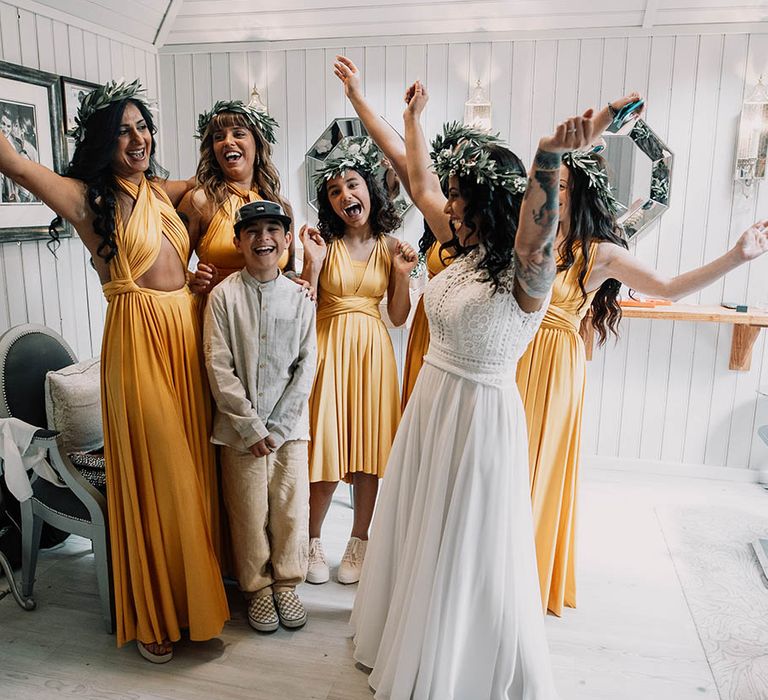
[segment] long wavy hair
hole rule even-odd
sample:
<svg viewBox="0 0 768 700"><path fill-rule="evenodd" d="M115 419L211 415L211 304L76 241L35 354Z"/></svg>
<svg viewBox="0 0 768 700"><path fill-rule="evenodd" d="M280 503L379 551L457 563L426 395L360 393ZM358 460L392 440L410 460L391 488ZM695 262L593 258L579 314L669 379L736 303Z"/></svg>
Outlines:
<svg viewBox="0 0 768 700"><path fill-rule="evenodd" d="M570 216L570 226L568 234L561 243L558 250L560 257L558 271L569 270L575 263L575 252L578 246L582 255L579 269L578 282L583 297L582 306L586 303L587 295L585 284L588 267L591 244L596 241L607 241L627 249L628 245L614 215L608 208L603 200L589 183L588 175L580 169L566 165L569 172L569 183L568 187ZM598 289L591 304L592 324L597 332L599 345L606 343L609 332L618 338L617 330L622 314L618 300L621 284L618 280L608 279ZM606 169L604 158L596 156L601 168Z"/></svg>
<svg viewBox="0 0 768 700"><path fill-rule="evenodd" d="M387 197L381 183L372 173L362 170L353 170L363 179L367 186L369 194L371 208L369 219L373 235L377 237L387 234L397 229L401 224L401 219L397 212L393 202ZM342 238L345 231L344 221L335 213L328 197L327 188L328 181L324 181L318 188L317 192L318 200L318 229L322 237L327 241Z"/></svg>
<svg viewBox="0 0 768 700"><path fill-rule="evenodd" d="M475 234L484 251L477 266L489 274L485 281L490 281L494 292L502 288L500 274L512 264L515 240L523 197L523 193L513 194L500 186L492 189L485 183L479 183L471 176L459 176L458 181L460 194L465 202L463 226ZM523 177L527 176L526 170L520 158L507 148L493 143L487 147L490 159L497 163L497 170L511 170ZM454 233L453 239L441 246L441 257L453 257L466 251Z"/></svg>
<svg viewBox="0 0 768 700"><path fill-rule="evenodd" d="M259 192L260 196L266 200L281 203L285 208L287 203L280 194L280 177L272 159L272 148L259 129L252 124L243 114L225 111L215 115L211 120L200 143L200 157L195 176L197 189L201 189L206 196L207 201L213 204L214 209L221 207L228 199L230 195L224 174L215 156L213 141L215 133L225 128L240 127L247 129L253 136L255 143L255 155L251 188L255 187Z"/></svg>
<svg viewBox="0 0 768 700"><path fill-rule="evenodd" d="M157 130L151 114L143 102L129 98L112 103L93 113L86 123L85 137L76 147L70 163L63 175L85 182L87 203L95 215L93 224L94 230L101 240L97 248L97 255L107 262L111 261L118 252L115 236L115 213L118 189L114 175L112 161L116 150L123 114L128 103L135 104L146 123L151 135L151 145L149 167L145 174L148 179L167 179L168 174L155 160L156 142L154 137ZM49 226L50 240L47 247L54 253L59 244L58 228L63 221L58 215Z"/></svg>

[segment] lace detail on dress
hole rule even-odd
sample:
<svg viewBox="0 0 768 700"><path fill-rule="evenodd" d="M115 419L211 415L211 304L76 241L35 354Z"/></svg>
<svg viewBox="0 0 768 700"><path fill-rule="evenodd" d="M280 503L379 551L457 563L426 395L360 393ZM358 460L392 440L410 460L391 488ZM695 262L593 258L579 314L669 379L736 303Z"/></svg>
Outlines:
<svg viewBox="0 0 768 700"><path fill-rule="evenodd" d="M487 271L477 269L480 250L476 248L429 281L425 293L425 306L430 328L430 347L425 361L443 369L481 383L499 386L514 384L517 363L539 327L549 302L549 295L539 312L527 313L520 308L512 292L514 280L514 265L501 273L498 291L493 293L490 281L483 281L488 275Z"/></svg>

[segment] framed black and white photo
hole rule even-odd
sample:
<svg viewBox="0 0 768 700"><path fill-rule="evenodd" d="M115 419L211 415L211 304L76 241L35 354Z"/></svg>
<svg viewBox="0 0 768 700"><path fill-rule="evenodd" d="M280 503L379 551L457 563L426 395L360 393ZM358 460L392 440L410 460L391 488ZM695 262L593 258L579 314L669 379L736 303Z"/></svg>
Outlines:
<svg viewBox="0 0 768 700"><path fill-rule="evenodd" d="M99 86L93 83L78 80L68 77L62 77L61 80L65 131L68 135L75 128L76 124L75 120L79 106L86 95Z"/></svg>
<svg viewBox="0 0 768 700"><path fill-rule="evenodd" d="M59 172L64 169L64 132L61 111L61 93L59 76L5 62L0 62L0 131L21 156ZM54 212L31 193L7 177L0 175L0 242L43 238L47 236L49 223L55 216ZM67 225L61 229L62 235L72 235Z"/></svg>

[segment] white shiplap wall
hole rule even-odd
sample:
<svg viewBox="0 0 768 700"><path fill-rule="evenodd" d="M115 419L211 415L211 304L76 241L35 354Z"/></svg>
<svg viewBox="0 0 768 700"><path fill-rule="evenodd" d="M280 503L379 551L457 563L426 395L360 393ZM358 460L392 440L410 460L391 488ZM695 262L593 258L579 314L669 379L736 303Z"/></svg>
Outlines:
<svg viewBox="0 0 768 700"><path fill-rule="evenodd" d="M494 126L527 163L539 135L560 118L591 105L601 105L635 87L648 96L648 118L677 156L672 209L635 247L636 255L670 274L689 269L724 252L759 212L768 217L768 185L751 200L734 194L731 178L737 123L744 91L768 68L768 34L709 34L703 35L483 42L425 43L356 46L345 52L363 68L367 97L392 124L401 123L402 97L407 80L424 79L432 96L426 112L426 132L432 136L446 120L461 119L469 87L477 78L490 87ZM608 463L647 461L753 469L768 461L768 450L754 437L756 424L768 423L768 401L759 404L755 389L768 383L768 352L764 331L756 343L751 372L728 371L731 328L726 326L633 320L623 322L621 341L597 352L589 367L584 440L585 455ZM203 45L160 56L162 130L166 137L165 164L174 175L188 176L195 168L197 144L192 137L196 115L217 99L246 98L253 83L259 86L273 116L281 125L275 158L299 222L311 217L304 199L303 153L333 117L352 113L330 68L334 56L345 49L342 43L326 48L246 50L210 53ZM690 300L717 304L722 298L768 303L768 259L739 270ZM413 211L406 222L405 236L415 242L421 231L421 218ZM393 333L400 358L406 341L402 330Z"/></svg>
<svg viewBox="0 0 768 700"><path fill-rule="evenodd" d="M90 257L78 238L63 239L56 258L49 252L44 241L0 244L0 333L19 323L42 323L61 333L81 359L96 355L100 350L105 304L97 275L89 264ZM112 78L139 77L151 96L158 95L157 57L155 52L97 34L46 16L43 12L35 13L0 1L0 59L33 68L94 82L104 82Z"/></svg>

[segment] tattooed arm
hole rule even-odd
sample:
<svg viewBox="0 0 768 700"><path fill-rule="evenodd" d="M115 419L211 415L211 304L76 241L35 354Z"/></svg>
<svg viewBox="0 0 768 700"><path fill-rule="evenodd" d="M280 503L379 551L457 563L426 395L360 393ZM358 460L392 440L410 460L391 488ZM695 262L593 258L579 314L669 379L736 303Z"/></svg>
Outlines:
<svg viewBox="0 0 768 700"><path fill-rule="evenodd" d="M530 173L528 185L522 204L518 229L515 241L515 278L514 295L520 306L526 313L540 309L556 275L555 240L559 223L559 189L562 153L583 148L590 144L597 134L592 120L593 110L589 109L581 116L573 117L558 125L553 134L540 140Z"/></svg>

